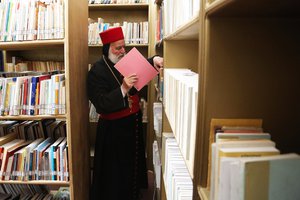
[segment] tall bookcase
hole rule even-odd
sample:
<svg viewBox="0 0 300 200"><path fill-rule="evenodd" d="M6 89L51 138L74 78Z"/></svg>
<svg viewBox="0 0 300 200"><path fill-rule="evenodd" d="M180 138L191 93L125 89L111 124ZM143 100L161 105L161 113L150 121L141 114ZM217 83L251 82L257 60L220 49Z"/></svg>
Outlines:
<svg viewBox="0 0 300 200"><path fill-rule="evenodd" d="M65 32L64 39L58 40L42 40L11 42L0 42L0 49L6 52L6 60L11 60L10 56L21 56L28 60L56 60L64 62L65 69L66 91L66 115L61 115L13 116L1 116L0 120L5 120L9 119L18 120L36 120L50 118L54 118L66 120L67 128L67 138L69 162L69 182L53 181L0 181L0 184L39 184L44 185L67 186L70 188L71 199L82 200L89 198L89 187L90 181L88 156L89 154L89 140L87 139L88 117L88 102L86 92L86 78L87 72L86 67L88 64L87 28L78 28L78 26L87 27L87 20L88 13L86 1L64 0L64 16Z"/></svg>
<svg viewBox="0 0 300 200"><path fill-rule="evenodd" d="M300 94L298 73L299 75L300 39L299 35L300 13L300 3L294 0L282 1L273 1L267 0L255 2L249 0L243 1L217 0L215 1L204 1L202 12L204 13L203 36L205 42L201 45L202 52L199 70L200 76L200 87L198 121L198 134L195 164L195 181L203 199L207 199L207 191L202 188L207 188L209 140L209 134L210 122L212 118L263 118L263 127L265 131L271 134L272 139L281 153L294 152L300 153L299 145L299 106Z"/></svg>
<svg viewBox="0 0 300 200"><path fill-rule="evenodd" d="M151 35L154 29L153 25L153 21L152 11L154 6L153 2L149 1L149 3L118 4L88 4L89 12L88 17L95 20L99 17L103 18L105 23L109 23L112 24L116 22L120 23L122 25L124 21L131 22L135 22L148 21L148 44L126 44L126 50L127 52L134 47L138 49L146 58L156 54L150 49L154 49L154 37ZM151 170L152 164L152 147L153 135L149 134L151 127L148 123L152 123L151 120L148 120L148 122L144 122L146 140L148 145L146 147L147 161L147 165ZM89 64L93 64L102 57L102 45L89 45L88 51L89 53L88 60ZM91 121L90 126L89 133L91 136L90 140L91 142L91 146L93 147L95 141L96 127L96 123ZM151 87L147 86L141 90L141 94L144 98L150 102L152 101L151 93ZM151 119L151 115L147 112L148 118ZM151 110L150 106L147 110ZM148 103L149 106L152 104Z"/></svg>
<svg viewBox="0 0 300 200"><path fill-rule="evenodd" d="M194 192L193 199L209 199L209 192L207 188L210 122L212 118L229 119L247 119L258 118L263 120L263 127L265 131L271 134L272 139L281 153L295 152L300 154L299 143L299 116L300 110L299 103L300 97L299 82L300 46L300 28L300 4L297 0L279 1L264 0L255 3L250 0L201 0L199 16L190 20L174 32L164 37L164 49L163 54L165 68L185 67L190 68L199 74L199 83L196 142L193 176ZM166 115L163 115L163 131L168 132L172 131ZM161 199L166 199L164 184L162 180Z"/></svg>
<svg viewBox="0 0 300 200"><path fill-rule="evenodd" d="M201 31L200 27L202 18L199 10L196 13L183 23L176 28L172 28L173 30L166 32L166 27L168 22L165 21L168 14L166 13L162 13L165 15L163 25L164 30L163 45L164 69L173 68L178 69L183 68L187 68L196 73L199 73L199 66L201 55L200 43L201 39ZM165 184L166 184L163 175L165 172L164 166L166 161L165 158L164 141L160 141L159 144L161 144L160 149L160 154L162 166L161 181L161 186L160 199L164 200L167 199ZM166 114L165 110L167 106L168 102L164 102L163 108L162 129L163 134L171 132L176 135L174 128L170 124L170 120ZM193 170L189 168L189 176L194 180L194 174ZM164 87L163 90L164 95L168 88ZM178 15L175 11L172 16ZM166 6L165 1L163 1L163 6ZM169 19L169 23L172 23L172 19ZM164 135L162 135L162 140L164 140ZM178 138L175 137L178 143ZM173 6L167 5L171 8Z"/></svg>

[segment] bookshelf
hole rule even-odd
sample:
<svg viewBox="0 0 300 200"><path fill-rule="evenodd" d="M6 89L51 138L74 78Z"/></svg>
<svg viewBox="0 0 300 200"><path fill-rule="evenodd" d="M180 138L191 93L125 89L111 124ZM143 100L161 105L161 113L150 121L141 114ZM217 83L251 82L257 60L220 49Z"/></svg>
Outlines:
<svg viewBox="0 0 300 200"><path fill-rule="evenodd" d="M176 2L175 5L170 5L174 2L168 1L162 1L163 10L163 25L164 33L162 41L164 62L164 69L163 75L165 84L166 78L166 73L169 68L176 69L187 68L194 72L199 74L199 69L201 54L201 22L202 18L200 14L199 8L193 7L193 14L179 24L176 21L176 11L180 8L184 9L185 4L195 5L196 1L182 2ZM174 120L172 115L168 114L169 110L177 110L172 106L168 106L173 102L165 102L163 99L162 127L162 140L160 148L162 168L160 199L164 200L170 198L170 192L168 195L169 186L166 187L166 181L162 175L166 172L165 165L166 161L165 148L165 141L168 134L165 133L171 133L179 145L180 143L179 132L173 122ZM190 163L183 157L184 161L188 171L188 176L192 181L193 186L194 184L194 170L198 170L194 166L194 160ZM164 99L168 89L164 86L163 98ZM184 156L184 151L180 146L180 153ZM174 13L172 13L168 7L173 9ZM198 199L195 195L192 199ZM197 191L195 187L192 192ZM196 2L200 4L200 0ZM184 13L188 11L180 11ZM173 100L176 101L177 97ZM165 12L171 12L169 14ZM194 152L194 149L190 150ZM173 15L173 17L168 17Z"/></svg>
<svg viewBox="0 0 300 200"><path fill-rule="evenodd" d="M272 138L282 153L294 152L299 153L297 146L299 139L297 135L300 127L296 124L299 120L299 101L300 95L298 87L299 81L297 77L299 73L299 31L298 27L300 23L300 3L294 0L284 2L267 0L254 3L250 0L243 1L221 0L201 0L199 16L194 17L163 37L163 45L164 67L188 67L199 74L199 86L197 127L194 166L194 170L190 173L193 177L194 193L193 199L209 199L209 191L207 187L210 123L212 118L228 119L241 118L247 119L256 118L263 118L263 127L265 131L270 133ZM163 118L163 132L173 131L168 118L164 113ZM166 199L166 194L162 180L161 199Z"/></svg>
<svg viewBox="0 0 300 200"><path fill-rule="evenodd" d="M87 33L86 29L78 29L78 24L87 28L87 1L64 0L64 39L54 40L40 40L13 42L0 42L0 49L4 51L6 56L5 60L9 61L12 56L21 56L28 60L55 60L64 61L66 86L66 115L49 115L27 116L1 116L1 120L13 119L14 120L34 120L54 118L66 121L67 127L67 138L69 162L69 181L0 181L1 184L25 184L57 186L68 186L70 190L70 198L74 200L77 199L81 200L89 198L89 184L90 182L88 157L89 153L89 141L85 140L88 126L88 103L85 86L87 73L86 68L88 61Z"/></svg>
<svg viewBox="0 0 300 200"><path fill-rule="evenodd" d="M200 88L198 114L198 126L194 174L199 196L203 199L209 199L209 192L207 188L210 123L212 118L259 118L263 119L263 127L265 131L270 133L272 140L276 142L277 148L283 153L295 152L300 154L298 146L299 140L297 134L300 130L298 125L299 117L299 103L300 95L298 87L299 81L297 77L299 73L299 31L297 27L300 23L300 5L298 1L290 0L285 2L268 0L256 2L249 0L242 1L220 0L213 1L203 1L203 29L200 34L204 42L200 44L200 54L199 73L201 77L199 84Z"/></svg>

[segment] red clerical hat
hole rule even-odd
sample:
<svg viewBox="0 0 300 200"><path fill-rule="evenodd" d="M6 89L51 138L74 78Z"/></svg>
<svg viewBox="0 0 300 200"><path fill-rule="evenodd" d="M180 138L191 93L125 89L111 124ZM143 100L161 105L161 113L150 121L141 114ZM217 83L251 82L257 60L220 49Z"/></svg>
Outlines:
<svg viewBox="0 0 300 200"><path fill-rule="evenodd" d="M100 33L100 36L103 44L107 44L113 42L123 39L124 39L124 37L123 32L121 27L113 27L115 28L110 28Z"/></svg>

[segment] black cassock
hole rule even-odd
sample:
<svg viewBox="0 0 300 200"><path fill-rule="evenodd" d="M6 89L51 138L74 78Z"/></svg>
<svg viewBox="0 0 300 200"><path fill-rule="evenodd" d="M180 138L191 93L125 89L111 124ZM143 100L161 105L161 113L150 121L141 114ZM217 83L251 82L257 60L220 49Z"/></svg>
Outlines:
<svg viewBox="0 0 300 200"><path fill-rule="evenodd" d="M145 148L143 138L142 116L140 111L130 115L119 119L109 120L100 118L98 122L95 149L95 153L93 177L90 199L95 200L133 200L138 199L139 189L143 188L147 188L147 175L145 155ZM112 63L106 57L107 65L102 58L94 64L88 74L87 84L88 88L88 95L90 100L96 108L98 113L107 114L116 112L128 108L128 99L123 97L120 87L122 83L122 75L114 68ZM131 89L130 96L137 92L135 89ZM153 65L153 58L147 60ZM108 63L111 69L107 66Z"/></svg>

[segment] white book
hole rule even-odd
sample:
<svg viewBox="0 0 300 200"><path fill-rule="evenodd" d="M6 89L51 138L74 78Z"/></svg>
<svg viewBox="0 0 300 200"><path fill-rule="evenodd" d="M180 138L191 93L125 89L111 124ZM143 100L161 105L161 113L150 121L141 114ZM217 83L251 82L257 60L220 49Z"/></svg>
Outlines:
<svg viewBox="0 0 300 200"><path fill-rule="evenodd" d="M231 200L230 193L231 187L230 189L231 178L234 178L230 172L230 167L232 162L233 164L233 161L237 161L241 158L226 157L222 157L220 160L220 171L218 187L218 191L220 195L218 196L218 200Z"/></svg>
<svg viewBox="0 0 300 200"><path fill-rule="evenodd" d="M258 199L275 200L279 200L283 199L288 200L298 199L300 195L298 184L300 176L300 159L299 155L295 154L282 154L280 155L256 158L242 158L232 164L230 170L231 176L235 178L231 180L231 189L230 191L232 200L245 200Z"/></svg>
<svg viewBox="0 0 300 200"><path fill-rule="evenodd" d="M64 179L63 173L64 171L64 159L63 152L66 147L67 143L67 138L63 138L65 139L60 143L58 147L59 151L58 154L59 152L59 163L58 167L59 165L58 169L59 169L58 175L59 179L57 179L63 181Z"/></svg>

